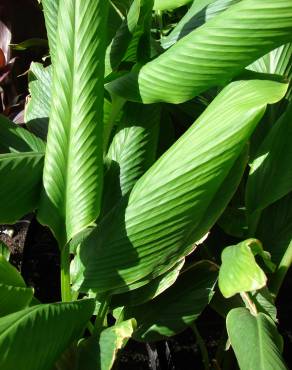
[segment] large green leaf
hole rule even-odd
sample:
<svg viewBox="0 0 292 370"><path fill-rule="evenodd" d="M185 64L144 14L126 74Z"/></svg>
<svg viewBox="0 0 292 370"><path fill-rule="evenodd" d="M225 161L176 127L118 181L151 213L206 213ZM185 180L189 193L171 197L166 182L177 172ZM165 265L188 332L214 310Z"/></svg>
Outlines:
<svg viewBox="0 0 292 370"><path fill-rule="evenodd" d="M202 238L215 222L230 200L238 185L238 176L231 175L231 171L256 125L264 113L266 105L281 99L286 91L287 85L269 81L243 81L232 83L221 92L195 123L136 183L129 197L128 204L126 199L104 219L96 230L81 247L81 259L85 268L82 289L93 289L104 291L126 286L142 279L151 274L153 278L168 270L181 258L195 248L195 242ZM226 181L230 175L233 181Z"/></svg>
<svg viewBox="0 0 292 370"><path fill-rule="evenodd" d="M157 58L143 66L140 70L135 69L130 73L112 82L107 85L108 91L134 101L141 101L148 103L163 101L174 103L184 102L212 87L225 84L253 61L280 45L292 40L292 4L290 0L265 0L244 0L226 10L186 36Z"/></svg>
<svg viewBox="0 0 292 370"><path fill-rule="evenodd" d="M42 140L36 137L31 133L25 129L18 126L2 115L0 115L0 143L2 150L0 153L15 152L28 152L32 151L39 152L44 152L45 146Z"/></svg>
<svg viewBox="0 0 292 370"><path fill-rule="evenodd" d="M292 103L290 103L286 111L280 118L272 128L260 147L254 161L253 161L247 183L246 194L247 209L250 214L256 211L261 210L284 196L292 190L292 148L291 144L292 134Z"/></svg>
<svg viewBox="0 0 292 370"><path fill-rule="evenodd" d="M47 134L49 117L50 113L51 103L51 90L52 70L52 66L44 67L39 63L32 63L29 71L30 77L29 87L30 93L30 97L26 106L25 111L25 121L29 129L37 135L44 139L46 138Z"/></svg>
<svg viewBox="0 0 292 370"><path fill-rule="evenodd" d="M53 74L52 95L52 104L46 152L43 182L44 186L39 209L38 218L41 223L47 225L51 228L61 247L79 232L95 221L99 213L102 184L103 155L102 140L103 124L102 120L105 41L104 35L107 16L108 1L72 0L65 0L60 3L56 49Z"/></svg>
<svg viewBox="0 0 292 370"><path fill-rule="evenodd" d="M78 338L92 314L94 307L94 300L83 300L77 302L40 305L34 306L10 315L0 318L0 368L3 370L41 370L50 370L57 359L72 341Z"/></svg>
<svg viewBox="0 0 292 370"><path fill-rule="evenodd" d="M224 297L229 298L238 293L243 292L247 292L257 290L265 286L267 281L266 275L256 262L252 248L256 243L258 248L262 248L256 239L250 239L236 245L227 247L222 251L222 263L219 274L219 287Z"/></svg>
<svg viewBox="0 0 292 370"><path fill-rule="evenodd" d="M260 370L287 370L281 355L281 338L274 323L270 317L260 312L257 316L252 316L246 308L237 308L230 311L226 321L229 338L239 364L241 370L249 370L253 369Z"/></svg>
<svg viewBox="0 0 292 370"><path fill-rule="evenodd" d="M22 277L15 267L13 266L6 260L4 256L0 255L0 283L6 284L8 285L22 287L26 287L25 283Z"/></svg>
<svg viewBox="0 0 292 370"><path fill-rule="evenodd" d="M27 152L29 153L16 153L0 154L0 176L1 180L0 187L0 199L1 203L0 212L0 223L14 223L22 217L36 208L39 198L41 190L41 181L43 165L43 154L41 153Z"/></svg>
<svg viewBox="0 0 292 370"><path fill-rule="evenodd" d="M125 318L135 317L137 324L137 328L132 336L137 340L150 341L163 339L166 336L172 336L183 330L198 318L201 313L210 301L214 293L213 289L217 279L217 268L211 263L206 261L197 264L185 272L183 272L172 286L163 293L151 301L142 305L125 308Z"/></svg>
<svg viewBox="0 0 292 370"><path fill-rule="evenodd" d="M179 21L177 25L167 37L162 38L161 43L162 47L166 49L172 45L180 39L188 34L192 31L200 26L220 13L241 0L200 0L193 2L190 8L183 18Z"/></svg>

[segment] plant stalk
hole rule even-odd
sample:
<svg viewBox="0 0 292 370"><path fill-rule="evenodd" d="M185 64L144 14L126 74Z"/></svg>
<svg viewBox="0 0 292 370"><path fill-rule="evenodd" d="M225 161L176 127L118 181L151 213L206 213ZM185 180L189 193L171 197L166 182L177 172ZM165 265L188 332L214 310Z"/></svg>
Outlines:
<svg viewBox="0 0 292 370"><path fill-rule="evenodd" d="M272 277L270 286L270 290L271 294L276 298L278 294L282 284L289 269L292 263L292 243L291 241L283 257L278 266L276 271Z"/></svg>
<svg viewBox="0 0 292 370"><path fill-rule="evenodd" d="M105 321L109 306L109 299L106 297L105 296L103 300L102 298L101 304L98 311L95 322L95 327L99 332L102 328L102 327L106 326Z"/></svg>
<svg viewBox="0 0 292 370"><path fill-rule="evenodd" d="M71 293L70 278L70 261L69 244L66 244L63 248L62 252L61 253L61 293L62 301L65 302L70 302L72 299Z"/></svg>
<svg viewBox="0 0 292 370"><path fill-rule="evenodd" d="M201 352L203 365L205 370L209 370L210 366L209 365L209 357L207 349L204 341L199 332L195 323L194 322L191 326L195 334L197 342L199 346Z"/></svg>

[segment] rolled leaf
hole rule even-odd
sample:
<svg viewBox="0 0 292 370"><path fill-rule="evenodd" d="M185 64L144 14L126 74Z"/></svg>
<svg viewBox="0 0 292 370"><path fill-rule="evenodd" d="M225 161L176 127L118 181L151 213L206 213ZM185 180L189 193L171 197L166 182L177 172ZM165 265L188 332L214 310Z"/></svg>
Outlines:
<svg viewBox="0 0 292 370"><path fill-rule="evenodd" d="M99 216L102 184L103 156L102 142L103 124L102 120L105 41L104 35L107 16L108 1L72 0L61 1L59 6L58 29L56 47L56 54L53 67L52 104L47 144L43 179L44 189L42 193L38 216L40 223L47 225L51 228L61 248L75 235L93 222Z"/></svg>
<svg viewBox="0 0 292 370"><path fill-rule="evenodd" d="M108 84L107 88L112 94L116 94L133 101L141 101L147 104L162 101L173 103L180 103L188 100L207 90L212 87L225 85L229 81L253 61L279 46L292 40L292 4L290 0L280 0L276 2L272 0L246 0L232 6L180 40L174 46L158 57L145 65L139 70L135 69L130 73Z"/></svg>

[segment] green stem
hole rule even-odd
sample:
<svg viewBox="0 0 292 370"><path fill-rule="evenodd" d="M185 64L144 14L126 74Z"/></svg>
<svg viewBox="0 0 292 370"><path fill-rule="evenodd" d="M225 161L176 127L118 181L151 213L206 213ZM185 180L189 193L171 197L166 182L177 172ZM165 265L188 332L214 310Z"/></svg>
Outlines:
<svg viewBox="0 0 292 370"><path fill-rule="evenodd" d="M70 302L72 299L71 295L70 276L70 261L69 244L68 244L63 247L63 249L61 253L61 291L62 301L65 302Z"/></svg>
<svg viewBox="0 0 292 370"><path fill-rule="evenodd" d="M270 288L270 292L276 297L278 294L285 277L292 263L292 243L291 241L283 257L278 266L278 267L271 280Z"/></svg>
<svg viewBox="0 0 292 370"><path fill-rule="evenodd" d="M199 346L201 352L203 364L205 370L209 370L209 358L207 349L204 341L199 332L195 323L194 322L191 326L195 334L197 342Z"/></svg>
<svg viewBox="0 0 292 370"><path fill-rule="evenodd" d="M258 312L255 304L250 296L248 292L242 292L240 294L244 302L252 315L257 316Z"/></svg>
<svg viewBox="0 0 292 370"><path fill-rule="evenodd" d="M109 300L107 297L103 297L105 298L101 301L101 304L98 311L95 322L95 327L99 332L105 325L105 321L109 306Z"/></svg>

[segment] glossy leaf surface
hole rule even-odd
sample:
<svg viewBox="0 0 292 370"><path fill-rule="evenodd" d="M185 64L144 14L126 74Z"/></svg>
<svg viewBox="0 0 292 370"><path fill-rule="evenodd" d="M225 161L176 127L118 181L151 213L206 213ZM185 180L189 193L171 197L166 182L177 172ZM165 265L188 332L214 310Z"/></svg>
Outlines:
<svg viewBox="0 0 292 370"><path fill-rule="evenodd" d="M207 90L212 87L224 85L256 59L284 43L291 41L292 37L292 4L290 0L280 0L276 2L272 0L245 0L236 4L190 33L161 55L138 70L136 69L129 74L119 78L107 85L108 90L113 93L135 101L141 101L147 104L162 101L173 103L180 103L188 100Z"/></svg>
<svg viewBox="0 0 292 370"><path fill-rule="evenodd" d="M103 159L102 141L103 125L102 118L105 41L104 36L107 15L107 1L71 0L61 1L59 9L58 28L53 76L52 93L52 105L46 151L43 181L44 186L39 209L38 218L41 223L50 226L61 248L75 235L94 222L99 213L102 182Z"/></svg>
<svg viewBox="0 0 292 370"><path fill-rule="evenodd" d="M238 185L238 168L232 181L227 181L230 172L244 148L245 144L264 112L266 104L274 102L282 98L286 91L286 85L268 81L247 81L232 83L222 91L187 132L138 180L131 193L127 203L127 198L101 222L100 226L81 247L81 260L85 268L82 289L95 289L104 291L126 286L140 280L149 275L153 278L170 269L177 261L195 248L194 243L205 235L225 208Z"/></svg>

